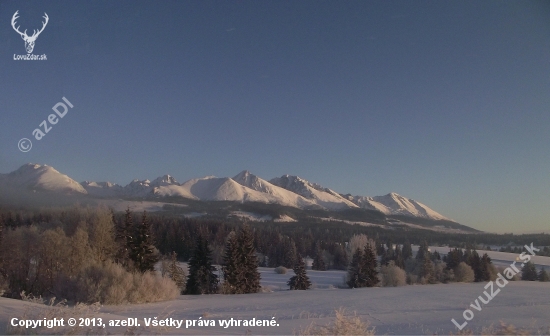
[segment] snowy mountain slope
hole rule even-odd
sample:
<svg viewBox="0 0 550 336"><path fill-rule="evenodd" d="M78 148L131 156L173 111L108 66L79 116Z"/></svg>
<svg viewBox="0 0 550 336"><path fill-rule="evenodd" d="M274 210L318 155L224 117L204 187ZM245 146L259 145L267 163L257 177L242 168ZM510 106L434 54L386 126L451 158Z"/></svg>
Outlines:
<svg viewBox="0 0 550 336"><path fill-rule="evenodd" d="M369 210L376 210L387 215L396 215L435 220L450 220L421 203L394 193L375 197L344 195L296 176L286 175L267 181L245 170L231 178L204 177L190 180L181 184L171 175L165 175L152 180L134 180L124 187L114 183L86 181L80 184L47 165L26 164L10 174L0 174L0 188L6 189L59 192L65 194L80 194L98 198L115 198L148 199L155 197L180 197L193 200L212 201L256 202L270 204L276 204L301 209L341 210L362 208Z"/></svg>
<svg viewBox="0 0 550 336"><path fill-rule="evenodd" d="M341 195L327 188L324 188L317 184L311 183L297 176L285 175L281 177L275 178L269 181L272 184L293 192L307 199L312 200L317 204L327 209L334 210L350 208L355 208L357 205L341 196Z"/></svg>
<svg viewBox="0 0 550 336"><path fill-rule="evenodd" d="M244 187L229 178L206 177L204 178L192 179L182 184L182 187L189 191L190 194L200 200L234 201L243 201L246 193Z"/></svg>
<svg viewBox="0 0 550 336"><path fill-rule="evenodd" d="M181 186L174 177L166 174L166 175L159 177L151 182L150 185L152 194L163 197L170 196L180 197L192 199L199 199L191 193L187 188Z"/></svg>
<svg viewBox="0 0 550 336"><path fill-rule="evenodd" d="M143 198L150 197L155 195L160 196L176 196L193 199L197 199L184 188L182 188L175 178L166 174L166 175L159 177L151 182L150 180L141 180L135 179L127 185L123 187L119 185L108 182L90 182L86 181L81 183L83 187L87 190L89 195L100 197L120 197Z"/></svg>
<svg viewBox="0 0 550 336"><path fill-rule="evenodd" d="M272 203L304 209L305 208L322 208L316 200L310 200L289 190L279 187L270 183L247 171L244 171L232 178L227 178L208 177L193 179L181 184L177 184L174 179L168 183L160 183L160 187L156 187L154 191L154 195L165 196L180 196L193 199L207 201L226 201L249 202ZM323 206L330 208L339 207L340 200L333 202L337 204L330 204L330 200L325 200ZM153 186L158 179L149 184ZM162 180L166 181L166 175Z"/></svg>
<svg viewBox="0 0 550 336"><path fill-rule="evenodd" d="M253 190L271 195L275 199L276 203L301 208L309 208L318 207L317 203L293 192L275 185L245 170L240 173L233 178L234 181Z"/></svg>
<svg viewBox="0 0 550 336"><path fill-rule="evenodd" d="M114 184L110 182L95 182L85 181L80 183L87 191L89 195L99 197L133 197L131 198L140 197L146 197L152 195L152 189L150 180L139 180L135 179L127 185L123 187L117 184Z"/></svg>
<svg viewBox="0 0 550 336"><path fill-rule="evenodd" d="M372 197L344 195L344 197L362 208L373 210L377 210L387 215L400 215L425 218L436 220L451 220L442 215L423 204L412 199L406 198L396 193L393 192L383 196L376 196Z"/></svg>
<svg viewBox="0 0 550 336"><path fill-rule="evenodd" d="M392 210L392 214L407 215L415 217L421 217L439 220L447 220L449 219L431 209L425 205L412 199L406 198L396 193L393 192L383 196L374 196L373 199L377 202Z"/></svg>
<svg viewBox="0 0 550 336"><path fill-rule="evenodd" d="M181 185L181 187L187 189L192 195L198 199L203 200L228 201L248 202L277 203L285 205L289 205L286 200L277 197L271 194L255 190L240 184L231 178L227 178L205 177L207 178L194 179L186 182Z"/></svg>
<svg viewBox="0 0 550 336"><path fill-rule="evenodd" d="M179 185L164 185L166 186L153 187L151 194L152 195L163 197L182 197L184 198L198 200L198 198L191 194L189 190Z"/></svg>
<svg viewBox="0 0 550 336"><path fill-rule="evenodd" d="M127 185L123 187L122 192L124 196L135 197L144 197L151 196L153 188L150 184L151 184L150 180L146 179L147 180L141 180L135 179Z"/></svg>
<svg viewBox="0 0 550 336"><path fill-rule="evenodd" d="M77 182L66 175L62 174L50 166L29 163L22 166L18 169L8 174L3 174L0 178L0 186L7 188L16 188L28 190L35 190L55 192L61 192L71 194L87 194L87 191Z"/></svg>
<svg viewBox="0 0 550 336"><path fill-rule="evenodd" d="M180 185L175 178L167 174L166 174L154 180L149 184L153 187L169 186L174 185L180 186L178 185Z"/></svg>
<svg viewBox="0 0 550 336"><path fill-rule="evenodd" d="M122 194L123 187L117 184L114 184L110 182L95 182L85 181L81 183L81 184L88 194L92 196L99 197L116 197Z"/></svg>

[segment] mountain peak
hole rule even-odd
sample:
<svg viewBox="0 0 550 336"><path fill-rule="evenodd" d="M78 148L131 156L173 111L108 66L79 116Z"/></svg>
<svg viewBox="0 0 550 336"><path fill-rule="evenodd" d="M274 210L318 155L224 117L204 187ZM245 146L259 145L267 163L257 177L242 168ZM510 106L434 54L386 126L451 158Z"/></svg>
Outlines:
<svg viewBox="0 0 550 336"><path fill-rule="evenodd" d="M240 172L240 173L233 177L233 180L237 181L241 180L245 180L249 178L251 176L253 176L254 175L249 172L251 171L245 170L244 170Z"/></svg>
<svg viewBox="0 0 550 336"><path fill-rule="evenodd" d="M66 175L62 174L50 166L31 163L22 165L19 169L4 176L3 180L11 187L21 187L30 190L35 190L59 192L76 193L87 194L86 190L77 182Z"/></svg>
<svg viewBox="0 0 550 336"><path fill-rule="evenodd" d="M233 180L243 186L253 189L253 190L265 192L265 185L267 182L258 177L247 170L244 170L232 178Z"/></svg>
<svg viewBox="0 0 550 336"><path fill-rule="evenodd" d="M23 164L18 170L25 169L37 169L43 166L39 164L29 163L25 163L27 164ZM48 165L43 165L46 166Z"/></svg>
<svg viewBox="0 0 550 336"><path fill-rule="evenodd" d="M55 169L47 165L43 165L31 163L28 163L23 165L15 171L11 173L13 174L32 173L33 171L42 170L51 170L55 171Z"/></svg>
<svg viewBox="0 0 550 336"><path fill-rule="evenodd" d="M152 182L151 181L151 186L155 186L157 187L163 185L179 185L179 184L175 178L170 175L166 174L160 177L159 177Z"/></svg>
<svg viewBox="0 0 550 336"><path fill-rule="evenodd" d="M433 210L421 203L412 199L404 197L394 192L388 194L383 196L374 196L368 200L369 203L379 210L387 214L401 215L433 219L438 220L449 220L449 219Z"/></svg>
<svg viewBox="0 0 550 336"><path fill-rule="evenodd" d="M129 184L149 184L150 182L151 181L147 179L143 180L135 179Z"/></svg>
<svg viewBox="0 0 550 336"><path fill-rule="evenodd" d="M327 188L325 188L318 184L312 183L297 176L283 175L283 176L271 179L269 182L277 186L293 192L309 200L312 200L316 203L328 209L336 209L355 208L358 206L347 199Z"/></svg>

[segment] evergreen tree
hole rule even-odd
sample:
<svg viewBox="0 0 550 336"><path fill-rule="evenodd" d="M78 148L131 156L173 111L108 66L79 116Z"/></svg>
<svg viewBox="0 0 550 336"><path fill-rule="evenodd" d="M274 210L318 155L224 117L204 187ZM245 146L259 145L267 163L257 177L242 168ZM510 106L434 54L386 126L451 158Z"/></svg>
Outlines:
<svg viewBox="0 0 550 336"><path fill-rule="evenodd" d="M242 271L239 266L238 248L237 237L234 231L229 233L229 234L226 240L223 261L222 270L224 278L223 289L224 294L236 294L240 293L240 279L242 275Z"/></svg>
<svg viewBox="0 0 550 336"><path fill-rule="evenodd" d="M215 294L217 291L218 277L215 273L216 269L212 264L211 251L208 246L208 242L200 233L197 237L196 244L193 254L189 262L189 273L186 286L185 294Z"/></svg>
<svg viewBox="0 0 550 336"><path fill-rule="evenodd" d="M319 243L316 244L315 253L315 257L313 261L312 268L314 270L326 271L326 266L324 261L323 258L322 251Z"/></svg>
<svg viewBox="0 0 550 336"><path fill-rule="evenodd" d="M350 288L360 288L366 286L366 280L364 277L363 279L364 273L362 270L363 262L363 253L361 249L357 248L355 252L352 257L352 260L349 267L348 272L348 279L347 283Z"/></svg>
<svg viewBox="0 0 550 336"><path fill-rule="evenodd" d="M383 256L386 252L386 247L385 249L384 244L379 244L375 245L377 246L377 255Z"/></svg>
<svg viewBox="0 0 550 336"><path fill-rule="evenodd" d="M480 268L480 281L490 281L491 279L491 269L492 261L490 257L485 252L481 259Z"/></svg>
<svg viewBox="0 0 550 336"><path fill-rule="evenodd" d="M419 246L419 248L416 255L416 259L422 261L424 260L426 255L429 255L430 252L428 250L428 243L425 241L423 241Z"/></svg>
<svg viewBox="0 0 550 336"><path fill-rule="evenodd" d="M296 257L297 249L294 240L286 236L279 235L279 239L278 239L272 243L272 248L268 255L270 266L283 266L287 268L293 268Z"/></svg>
<svg viewBox="0 0 550 336"><path fill-rule="evenodd" d="M118 250L115 257L115 261L123 266L129 271L133 266L131 261L130 256L133 246L133 238L134 228L132 215L128 206L125 214L123 223L118 223L116 230L115 243L116 241Z"/></svg>
<svg viewBox="0 0 550 336"><path fill-rule="evenodd" d="M543 267L540 271L538 275L538 280L541 282L549 282L550 280L550 276Z"/></svg>
<svg viewBox="0 0 550 336"><path fill-rule="evenodd" d="M426 282L427 283L432 284L436 283L435 273L435 269L434 264L429 256L430 255L425 254L425 257L422 263L420 275Z"/></svg>
<svg viewBox="0 0 550 336"><path fill-rule="evenodd" d="M293 240L289 238L285 241L285 245L283 248L283 261L282 265L288 268L293 268L297 260L296 259L297 253L296 246L294 240Z"/></svg>
<svg viewBox="0 0 550 336"><path fill-rule="evenodd" d="M468 250L468 254L466 262L474 271L475 279L474 281L477 282L483 281L484 275L483 267L482 263L481 258L477 252L476 250L470 251L472 250Z"/></svg>
<svg viewBox="0 0 550 336"><path fill-rule="evenodd" d="M463 261L463 253L461 249L455 248L454 250L450 250L445 259L447 266L446 268L449 270L454 269Z"/></svg>
<svg viewBox="0 0 550 336"><path fill-rule="evenodd" d="M530 261L526 263L525 263L522 270L522 280L531 281L536 281L538 277L538 276L535 265Z"/></svg>
<svg viewBox="0 0 550 336"><path fill-rule="evenodd" d="M336 242L333 246L333 250L332 252L334 257L333 264L333 268L337 269L344 270L347 268L348 264L348 257L345 250L341 244L337 243Z"/></svg>
<svg viewBox="0 0 550 336"><path fill-rule="evenodd" d="M248 224L241 227L237 240L238 250L238 261L242 270L241 272L240 285L242 293L255 293L259 291L261 287L260 282L260 274L258 271L258 260L254 246L254 236Z"/></svg>
<svg viewBox="0 0 550 336"><path fill-rule="evenodd" d="M233 231L227 237L222 269L224 276L223 292L229 294L236 294L255 293L260 290L260 274L258 271L258 261L254 245L254 236L249 227L246 225L240 229L238 236Z"/></svg>
<svg viewBox="0 0 550 336"><path fill-rule="evenodd" d="M385 250L385 251L381 256L381 265L387 266L388 265L390 261L394 261L396 257L395 255L395 251L391 248L389 248Z"/></svg>
<svg viewBox="0 0 550 336"><path fill-rule="evenodd" d="M376 286L379 282L377 268L377 260L373 248L368 243L363 250L357 248L354 254L348 272L348 279L347 283L350 288L372 287Z"/></svg>
<svg viewBox="0 0 550 336"><path fill-rule="evenodd" d="M306 290L310 288L311 284L310 280L306 273L305 264L302 258L299 256L294 269L295 276L291 277L287 283L291 290Z"/></svg>
<svg viewBox="0 0 550 336"><path fill-rule="evenodd" d="M403 245L402 252L403 256L403 260L407 261L406 260L412 257L413 253L412 254L412 249L411 245L409 241L406 241Z"/></svg>
<svg viewBox="0 0 550 336"><path fill-rule="evenodd" d="M376 286L379 282L377 267L377 261L374 252L373 248L368 243L365 247L361 264L362 264L361 270L363 275L362 274L361 278L365 279L365 283L366 287L372 287Z"/></svg>
<svg viewBox="0 0 550 336"><path fill-rule="evenodd" d="M151 225L147 217L146 211L144 211L142 217L141 225L140 223L134 242L133 240L133 248L131 252L131 258L134 263L136 269L142 273L149 271L154 271L154 267L159 258L156 252L155 253L154 241L152 233Z"/></svg>
<svg viewBox="0 0 550 336"><path fill-rule="evenodd" d="M394 258L395 265L403 269L404 269L405 261L402 250L401 246L398 245L396 248L395 253L395 260Z"/></svg>
<svg viewBox="0 0 550 336"><path fill-rule="evenodd" d="M186 278L185 271L178 265L177 260L177 256L176 252L173 251L171 255L171 260L167 270L168 276L169 277L175 282L177 286L180 290L180 294L183 294L185 290L185 286Z"/></svg>
<svg viewBox="0 0 550 336"><path fill-rule="evenodd" d="M470 263L471 262L472 250L470 248L466 248L463 252L463 261L470 266L471 266Z"/></svg>

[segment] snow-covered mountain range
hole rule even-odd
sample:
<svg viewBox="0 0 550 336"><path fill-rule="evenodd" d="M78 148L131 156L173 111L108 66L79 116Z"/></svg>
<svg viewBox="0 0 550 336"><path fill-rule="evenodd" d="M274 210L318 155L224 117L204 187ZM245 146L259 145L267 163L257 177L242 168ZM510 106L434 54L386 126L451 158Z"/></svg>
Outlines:
<svg viewBox="0 0 550 336"><path fill-rule="evenodd" d="M61 192L71 194L76 194L87 193L86 189L80 184L66 175L60 173L51 167L46 165L30 164L25 164L15 171L8 174L0 174L0 188L5 189L19 189L31 191L44 190L44 191Z"/></svg>
<svg viewBox="0 0 550 336"><path fill-rule="evenodd" d="M375 197L344 195L296 176L284 175L267 181L247 171L243 171L232 178L226 177L220 178L211 176L193 179L180 184L173 176L165 175L153 180L134 180L125 186L106 182L94 182L86 181L79 183L50 166L34 164L26 164L15 171L7 174L0 174L0 189L11 190L43 191L67 194L87 195L96 198L140 198L145 199L171 196L203 201L259 202L269 204L278 204L303 209L343 210L353 208L360 208L379 211L387 215L400 215L437 220L451 220L421 203L394 193Z"/></svg>

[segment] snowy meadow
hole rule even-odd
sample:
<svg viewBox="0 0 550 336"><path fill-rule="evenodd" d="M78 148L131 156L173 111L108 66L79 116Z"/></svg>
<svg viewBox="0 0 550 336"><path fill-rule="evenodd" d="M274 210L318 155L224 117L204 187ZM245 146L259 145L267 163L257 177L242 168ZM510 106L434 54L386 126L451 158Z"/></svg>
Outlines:
<svg viewBox="0 0 550 336"><path fill-rule="evenodd" d="M254 294L234 295L183 295L173 300L155 303L117 306L102 305L98 311L84 313L68 307L64 317L101 317L104 321L137 318L141 326L134 328L121 327L89 328L96 333L117 333L134 332L142 334L160 334L241 335L245 334L288 335L298 334L310 325L327 325L335 319L335 310L344 307L348 316L356 315L373 327L376 334L398 335L411 334L446 334L459 332L450 319L463 320L462 314L484 290L485 283L464 283L347 289L336 288L343 284L344 271L307 271L315 288L307 291L289 291L286 282L293 273L277 274L271 269L261 267L262 285L268 291ZM475 315L466 328L478 334L492 326L496 329L502 322L533 334L548 334L550 326L550 283L517 281L509 283L488 305L481 304L481 311L474 310ZM38 304L16 300L0 298L0 320L5 334L12 318L26 315L36 317L47 308ZM169 318L180 320L214 320L216 327L185 327L185 321L181 328L169 327L145 327L144 319L155 319L159 320ZM235 326L225 328L219 325L219 320L271 320L275 316L278 326L261 327ZM27 332L54 333L58 330L28 330ZM88 327L75 328L77 333L84 333Z"/></svg>

